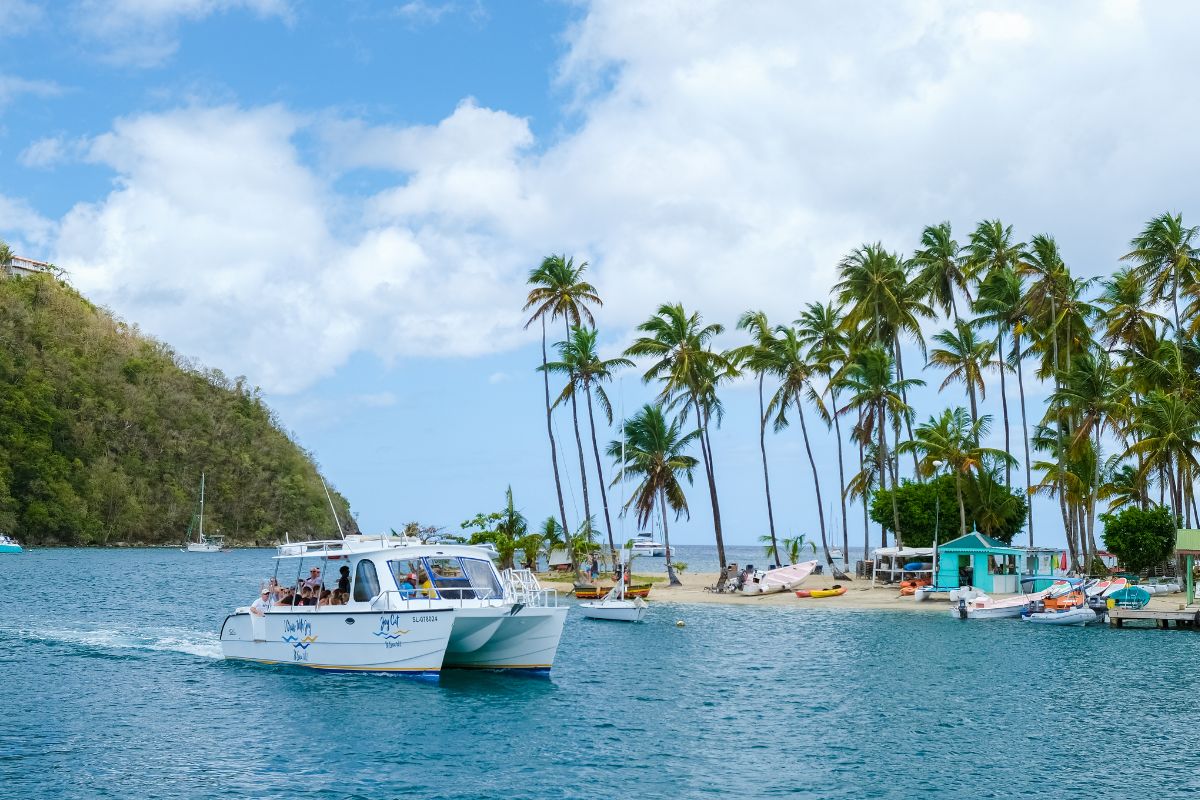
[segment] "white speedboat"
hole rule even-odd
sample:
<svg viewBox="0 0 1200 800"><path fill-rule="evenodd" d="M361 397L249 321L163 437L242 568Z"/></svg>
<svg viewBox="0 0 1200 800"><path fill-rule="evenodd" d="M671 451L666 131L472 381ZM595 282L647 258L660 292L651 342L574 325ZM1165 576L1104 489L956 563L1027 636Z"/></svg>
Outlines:
<svg viewBox="0 0 1200 800"><path fill-rule="evenodd" d="M199 511L197 516L189 526L182 551L192 553L211 553L228 552L228 548L224 544L223 536L217 535L205 535L204 530L205 475L202 471L200 490ZM192 538L192 528L198 520L198 526L196 538Z"/></svg>
<svg viewBox="0 0 1200 800"><path fill-rule="evenodd" d="M651 532L641 532L633 539L632 550L634 555L654 557L661 557L665 556L665 549L663 544L655 541Z"/></svg>
<svg viewBox="0 0 1200 800"><path fill-rule="evenodd" d="M1050 589L1032 594L1015 596L1001 599L994 599L985 594L979 594L972 598L960 598L951 609L952 616L961 619L993 619L1018 617L1034 603L1046 597Z"/></svg>
<svg viewBox="0 0 1200 800"><path fill-rule="evenodd" d="M9 554L22 553L23 549L16 539L4 534L0 534L0 553L5 553Z"/></svg>
<svg viewBox="0 0 1200 800"><path fill-rule="evenodd" d="M547 672L552 668L568 607L559 607L556 591L542 589L531 572L520 570L497 571L486 548L454 544L424 544L406 537L351 535L339 540L284 544L276 550L276 580L287 582L281 575L306 576L314 564L323 571L306 582L327 589L335 588L343 566L351 588L343 603L312 606L269 602L261 615L240 607L221 625L220 640L224 658L271 664L293 664L315 669L435 675L447 667Z"/></svg>
<svg viewBox="0 0 1200 800"><path fill-rule="evenodd" d="M744 580L740 590L742 594L755 595L788 591L795 589L813 572L818 562L813 560L765 571L755 571Z"/></svg>

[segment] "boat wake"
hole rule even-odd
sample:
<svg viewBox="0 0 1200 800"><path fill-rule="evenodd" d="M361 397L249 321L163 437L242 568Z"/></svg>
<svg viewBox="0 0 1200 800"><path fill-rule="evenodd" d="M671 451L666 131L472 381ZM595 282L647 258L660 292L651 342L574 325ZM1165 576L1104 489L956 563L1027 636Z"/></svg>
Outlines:
<svg viewBox="0 0 1200 800"><path fill-rule="evenodd" d="M139 634L113 630L89 630L48 629L44 630L23 630L0 632L0 637L9 636L27 641L70 645L85 648L114 651L130 650L168 652L176 652L203 658L220 659L221 655L219 641L215 635L179 630L164 630Z"/></svg>

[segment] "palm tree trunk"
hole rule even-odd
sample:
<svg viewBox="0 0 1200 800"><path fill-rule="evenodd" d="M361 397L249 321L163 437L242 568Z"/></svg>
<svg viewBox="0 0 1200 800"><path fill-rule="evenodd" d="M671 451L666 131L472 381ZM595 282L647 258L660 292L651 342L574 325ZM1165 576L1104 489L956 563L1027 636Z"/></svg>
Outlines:
<svg viewBox="0 0 1200 800"><path fill-rule="evenodd" d="M665 491L661 489L659 491L659 503L662 514L662 518L664 542L664 550L669 586L681 586L682 584L675 571L672 561L672 554L669 539L669 535L667 517L667 505Z"/></svg>
<svg viewBox="0 0 1200 800"><path fill-rule="evenodd" d="M960 536L965 536L967 532L966 527L965 505L961 485L961 473L956 468L955 473L956 492L960 514Z"/></svg>
<svg viewBox="0 0 1200 800"><path fill-rule="evenodd" d="M551 449L553 471L560 514L560 521L563 526L564 537L570 529L567 526L564 500L557 460L557 451L552 422L552 411L548 381L546 338L546 325L544 316L542 322L542 362L544 381L547 431ZM574 555L570 553L572 562L572 569L577 570Z"/></svg>
<svg viewBox="0 0 1200 800"><path fill-rule="evenodd" d="M833 413L835 432L838 444L839 494L843 535L843 561L849 570L848 520L845 493L845 486L843 456L843 444L840 433L840 428L836 390L831 388L831 397L833 405Z"/></svg>
<svg viewBox="0 0 1200 800"><path fill-rule="evenodd" d="M588 540L591 541L592 523L592 516L590 512L590 504L584 452L578 419L576 393L572 391L571 400L573 421L580 465L582 493L585 509L585 523L584 527Z"/></svg>
<svg viewBox="0 0 1200 800"><path fill-rule="evenodd" d="M905 380L899 335L894 338L894 349L896 357L897 371L898 377L901 383ZM918 460L915 450L912 454L914 467L913 474L916 481L921 482L921 478L918 470ZM910 441L914 438L911 425L911 421L907 415L905 417L906 433ZM906 389L901 385L901 398L905 406L907 406L907 398ZM898 477L894 482L894 486L898 484Z"/></svg>
<svg viewBox="0 0 1200 800"><path fill-rule="evenodd" d="M888 454L885 429L886 425L885 407L881 404L879 411L879 428L880 466L880 485L881 491L886 490L886 474L888 458ZM894 541L897 548L902 547L902 540L898 510L898 502L895 489L898 483L893 480L892 504L894 528ZM886 546L886 531L883 535L883 546ZM897 431L897 439L899 424L894 426Z"/></svg>
<svg viewBox="0 0 1200 800"><path fill-rule="evenodd" d="M706 476L708 481L713 517L715 539L722 576L724 576L727 564L724 547L719 504L716 487L714 470L712 462L711 445L708 435L707 424L707 412L702 413L698 399L696 405L696 414L701 435L702 454L705 465Z"/></svg>
<svg viewBox="0 0 1200 800"><path fill-rule="evenodd" d="M765 446L765 440L766 418L764 406L764 375L760 373L759 380L760 428L760 448L762 460L769 526L775 565L781 563L773 517L773 511L769 480L768 464Z"/></svg>
<svg viewBox="0 0 1200 800"><path fill-rule="evenodd" d="M598 447L594 418L592 396L590 390L590 381L585 386L587 401L588 416L592 443L606 527L613 563L617 564L617 552L614 542L609 509L600 453Z"/></svg>
<svg viewBox="0 0 1200 800"><path fill-rule="evenodd" d="M1014 357L1016 358L1019 390L1025 460L1027 514L1029 530L1028 529L1029 548L1034 546L1033 506L1031 474L1031 460L1027 422L1025 397L1023 389L1023 356L1021 352L1019 334L1014 330L1013 336L1014 346Z"/></svg>
<svg viewBox="0 0 1200 800"><path fill-rule="evenodd" d="M825 519L823 511L823 503L821 495L818 471L813 455L807 430L802 400L797 396L796 403L805 446L813 477L821 536L822 546L827 564L833 567L833 561L829 550Z"/></svg>
<svg viewBox="0 0 1200 800"><path fill-rule="evenodd" d="M863 559L864 563L867 561L870 550L869 543L869 520L868 503L869 499L867 489L864 481L864 483L861 499L864 525L864 536ZM858 443L860 474L864 473L866 469L865 460L865 443L860 435L858 438ZM862 412L860 407L859 414L858 429L861 435L862 429Z"/></svg>
<svg viewBox="0 0 1200 800"><path fill-rule="evenodd" d="M1011 458L1010 427L1007 399L1005 374L1006 362L1002 354L1003 336L1003 327L998 327L996 351L998 356L1000 377L1000 388L1005 435L1005 451ZM1011 462L1005 462L1006 488L1011 488Z"/></svg>

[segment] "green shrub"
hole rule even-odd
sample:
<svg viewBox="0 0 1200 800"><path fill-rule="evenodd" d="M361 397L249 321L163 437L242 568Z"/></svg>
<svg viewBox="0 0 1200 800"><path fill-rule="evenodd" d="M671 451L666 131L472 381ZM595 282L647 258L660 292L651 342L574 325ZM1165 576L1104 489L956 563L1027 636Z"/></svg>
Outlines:
<svg viewBox="0 0 1200 800"><path fill-rule="evenodd" d="M1103 539L1106 549L1116 555L1125 569L1135 573L1159 565L1173 555L1179 521L1169 509L1157 506L1145 511L1135 506L1125 508L1115 514L1101 514L1100 518L1104 526Z"/></svg>

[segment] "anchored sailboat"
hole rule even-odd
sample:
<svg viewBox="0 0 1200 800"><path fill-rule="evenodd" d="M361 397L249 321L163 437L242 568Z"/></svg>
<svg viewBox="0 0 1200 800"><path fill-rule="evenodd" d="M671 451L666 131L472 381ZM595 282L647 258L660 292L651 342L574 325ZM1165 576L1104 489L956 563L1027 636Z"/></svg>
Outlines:
<svg viewBox="0 0 1200 800"><path fill-rule="evenodd" d="M199 512L189 526L185 539L184 551L192 553L208 553L227 552L228 548L224 546L223 537L219 535L205 536L204 528L205 476L202 471L200 489ZM198 522L197 538L193 540L192 536L193 524Z"/></svg>

